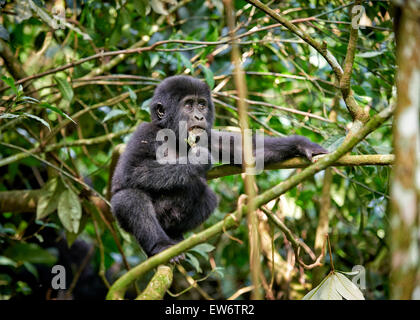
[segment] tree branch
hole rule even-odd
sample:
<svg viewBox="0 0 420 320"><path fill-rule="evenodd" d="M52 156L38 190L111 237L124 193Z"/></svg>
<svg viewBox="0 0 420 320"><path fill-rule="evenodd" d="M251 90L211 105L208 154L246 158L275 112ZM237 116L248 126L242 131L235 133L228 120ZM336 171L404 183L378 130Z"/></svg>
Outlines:
<svg viewBox="0 0 420 320"><path fill-rule="evenodd" d="M343 156L338 160L332 163L330 166L354 166L377 165L392 165L394 162L394 155L390 154L385 155L381 154L375 155L347 155ZM294 158L281 162L268 165L263 169L266 170L288 169L297 168L305 168L311 164L308 160L301 158ZM243 172L242 168L238 166L228 165L221 165L213 168L207 173L207 179L210 180L221 177L237 174L239 174ZM327 156L318 156L320 159Z"/></svg>
<svg viewBox="0 0 420 320"><path fill-rule="evenodd" d="M135 300L161 300L172 283L173 277L173 266L160 265L157 270L155 274L152 278L148 284L146 288Z"/></svg>
<svg viewBox="0 0 420 320"><path fill-rule="evenodd" d="M363 123L367 122L369 118L369 114L367 110L359 106L355 99L354 99L350 84L350 81L352 72L358 37L358 26L353 26L353 24L350 24L350 33L344 65L344 72L340 81L340 87L344 100L353 120L362 122ZM361 6L361 0L356 0L354 6ZM352 21L357 15L356 11L352 12Z"/></svg>
<svg viewBox="0 0 420 320"><path fill-rule="evenodd" d="M40 190L22 190L0 191L0 212L28 213L36 211L37 201L41 194ZM376 165L378 166L393 165L395 156L391 154L385 155L346 155L331 164L330 166L355 166ZM207 179L210 180L226 176L238 174L242 173L242 168L237 166L229 165L222 165L212 168L207 174ZM266 167L265 170L289 169L294 168L304 168L311 164L310 162L301 158L294 158L278 163L272 164ZM103 212L109 212L109 209L106 204L97 197L93 196L89 198L96 203L94 204L100 207ZM117 146L120 152L122 153L124 149L124 145L122 144Z"/></svg>

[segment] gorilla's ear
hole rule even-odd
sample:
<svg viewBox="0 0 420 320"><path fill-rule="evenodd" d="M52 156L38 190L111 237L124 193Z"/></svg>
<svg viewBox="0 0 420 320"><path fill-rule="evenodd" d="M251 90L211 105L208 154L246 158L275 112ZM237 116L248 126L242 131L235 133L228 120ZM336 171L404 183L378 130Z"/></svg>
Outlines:
<svg viewBox="0 0 420 320"><path fill-rule="evenodd" d="M165 112L164 108L162 104L158 102L156 106L156 114L159 119L162 119L165 114Z"/></svg>

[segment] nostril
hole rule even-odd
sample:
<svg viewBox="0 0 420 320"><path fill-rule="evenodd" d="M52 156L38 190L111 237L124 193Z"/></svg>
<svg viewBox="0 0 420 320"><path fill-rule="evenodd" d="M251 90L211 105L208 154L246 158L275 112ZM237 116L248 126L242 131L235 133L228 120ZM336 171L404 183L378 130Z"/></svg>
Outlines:
<svg viewBox="0 0 420 320"><path fill-rule="evenodd" d="M204 117L203 116L199 116L195 115L195 118L200 121L204 119Z"/></svg>

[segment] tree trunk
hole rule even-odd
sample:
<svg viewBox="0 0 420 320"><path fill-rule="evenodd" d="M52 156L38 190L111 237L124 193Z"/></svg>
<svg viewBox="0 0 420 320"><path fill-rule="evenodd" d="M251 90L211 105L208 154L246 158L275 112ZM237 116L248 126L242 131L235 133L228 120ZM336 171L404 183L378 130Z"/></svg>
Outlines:
<svg viewBox="0 0 420 320"><path fill-rule="evenodd" d="M398 62L397 89L398 96L394 122L394 147L396 159L394 169L391 193L391 217L390 221L391 241L390 245L392 258L390 286L392 299L420 299L420 259L419 190L420 180L419 141L420 79L420 6L418 2L406 1L401 8L401 19L398 27L397 58Z"/></svg>

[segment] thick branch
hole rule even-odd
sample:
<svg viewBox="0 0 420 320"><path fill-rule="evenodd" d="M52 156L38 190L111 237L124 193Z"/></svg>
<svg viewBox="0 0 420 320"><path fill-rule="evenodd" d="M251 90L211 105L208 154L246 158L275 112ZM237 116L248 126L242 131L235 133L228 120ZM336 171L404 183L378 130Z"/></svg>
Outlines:
<svg viewBox="0 0 420 320"><path fill-rule="evenodd" d="M26 212L36 212L37 202L42 193L40 189L36 190L20 190L4 191L0 192L0 213L7 212L19 213Z"/></svg>
<svg viewBox="0 0 420 320"><path fill-rule="evenodd" d="M243 213L247 213L247 206L245 205L233 213L228 215L225 219L202 231L146 260L129 271L117 280L111 287L107 296L107 300L123 299L125 294L126 288L136 279L141 277L148 271L176 256L224 231L238 226L238 222L241 218ZM255 202L256 208L276 198L309 177L324 169L336 161L355 146L359 142L365 138L370 133L376 129L384 122L392 116L393 108L389 107L373 117L350 138L343 143L336 151L326 156L285 181L256 197Z"/></svg>
<svg viewBox="0 0 420 320"><path fill-rule="evenodd" d="M12 212L16 213L31 212L35 212L38 199L41 194L39 190L12 190L10 191L4 191L0 192L0 212ZM392 165L394 162L394 155L389 154L387 155L345 155L330 165L331 166L354 166L377 165L383 166L388 165ZM240 167L229 165L223 165L215 167L208 172L207 179L210 180L225 176L238 174L242 173L242 168ZM294 158L283 162L270 165L265 168L267 170L287 169L296 168L304 168L311 164L307 160L299 158ZM101 211L109 211L109 209L103 201L97 197L91 197L91 200L101 207ZM122 144L117 146L121 153L124 148Z"/></svg>
<svg viewBox="0 0 420 320"><path fill-rule="evenodd" d="M160 265L157 270L157 271L149 283L146 288L135 300L161 300L172 283L173 277L173 271L171 266L164 265Z"/></svg>
<svg viewBox="0 0 420 320"><path fill-rule="evenodd" d="M394 162L394 155L390 154L384 155L378 154L376 155L346 155L342 157L338 160L332 163L330 166L354 166L377 165L392 165ZM242 168L238 166L228 165L222 165L212 168L207 174L207 179L209 180L230 175L239 174L243 172ZM286 169L299 168L303 168L308 166L311 164L308 160L301 158L294 158L278 163L268 165L263 169L267 170Z"/></svg>

